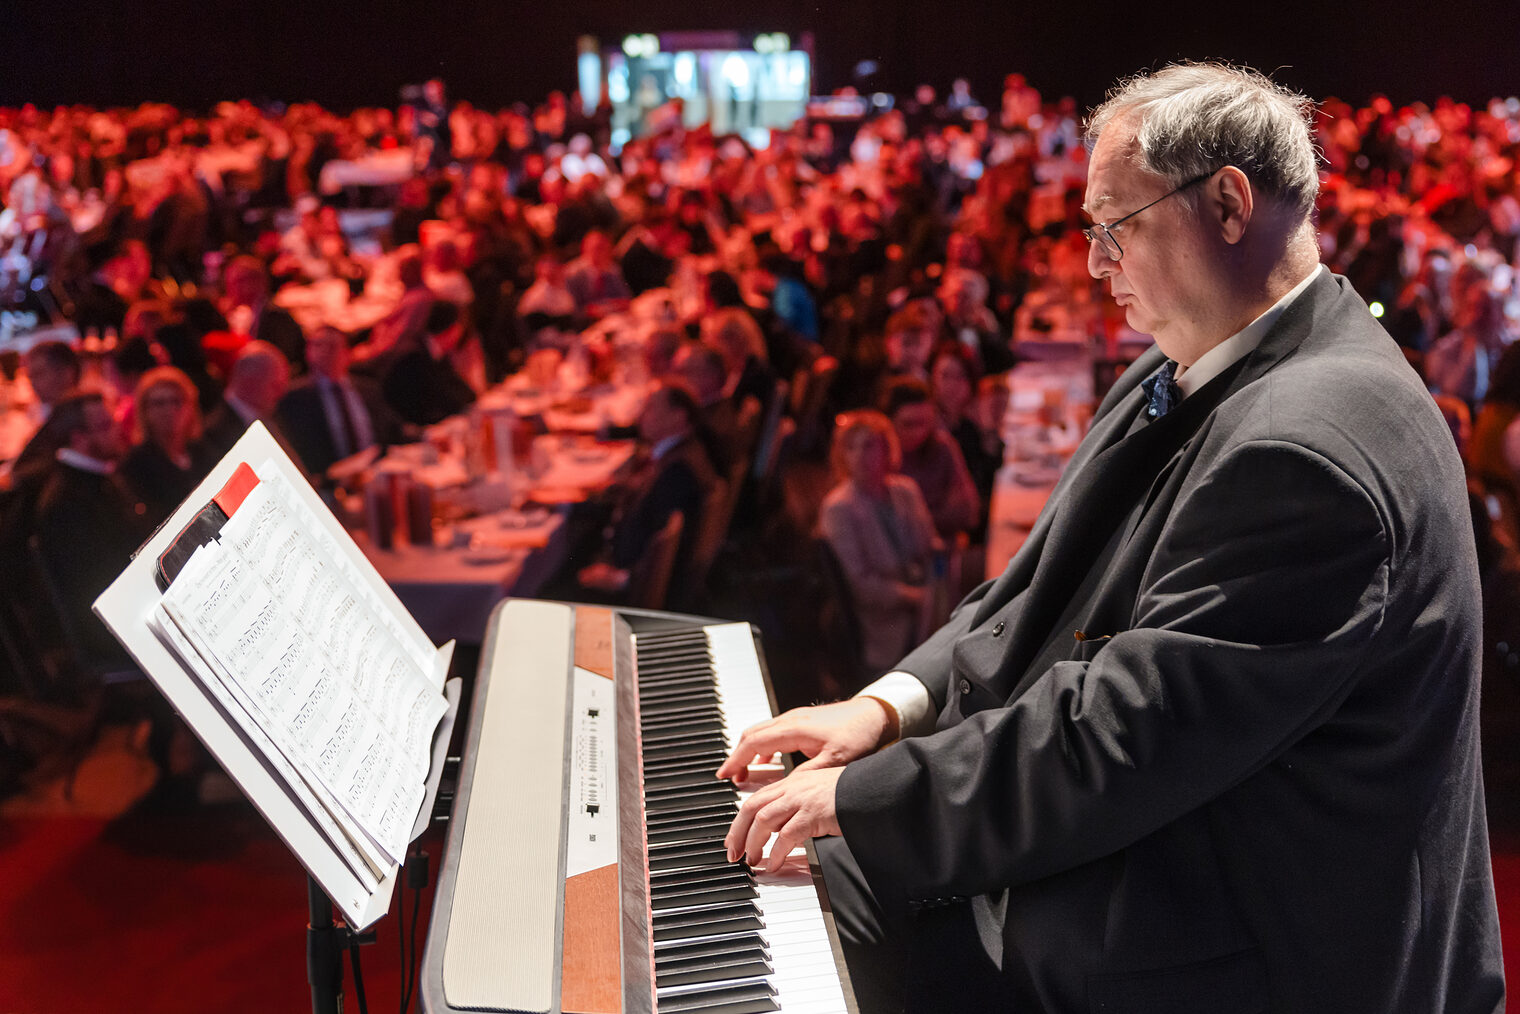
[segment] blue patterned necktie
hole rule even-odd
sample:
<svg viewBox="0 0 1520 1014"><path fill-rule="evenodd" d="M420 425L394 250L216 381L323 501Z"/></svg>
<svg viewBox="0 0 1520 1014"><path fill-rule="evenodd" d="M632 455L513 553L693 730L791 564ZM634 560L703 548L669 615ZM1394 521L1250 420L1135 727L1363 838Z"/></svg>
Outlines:
<svg viewBox="0 0 1520 1014"><path fill-rule="evenodd" d="M1174 380L1176 363L1168 359L1153 375L1141 383L1142 389L1147 399L1147 413L1151 419L1158 419L1173 409L1181 401L1181 392Z"/></svg>

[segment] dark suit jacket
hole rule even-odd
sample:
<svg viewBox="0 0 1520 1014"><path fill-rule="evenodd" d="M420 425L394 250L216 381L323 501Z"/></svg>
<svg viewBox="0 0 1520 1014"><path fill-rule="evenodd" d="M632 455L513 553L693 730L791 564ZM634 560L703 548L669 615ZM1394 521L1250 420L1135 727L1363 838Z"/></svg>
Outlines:
<svg viewBox="0 0 1520 1014"><path fill-rule="evenodd" d="M475 400L475 393L446 359L434 359L426 349L410 351L395 360L383 382L384 399L402 419L417 425L432 425L469 407Z"/></svg>
<svg viewBox="0 0 1520 1014"><path fill-rule="evenodd" d="M318 378L308 376L295 384L279 403L276 415L284 433L312 473L319 476L340 457L324 410ZM368 415L375 443L385 445L399 441L401 421L386 403L377 383L366 377L349 377Z"/></svg>
<svg viewBox="0 0 1520 1014"><path fill-rule="evenodd" d="M218 459L211 457L208 449L198 444L190 447L190 468L183 469L154 443L147 441L133 447L119 465L117 473L136 498L144 504L149 527L154 527L166 520L202 479L207 475Z"/></svg>
<svg viewBox="0 0 1520 1014"><path fill-rule="evenodd" d="M125 654L91 610L94 599L113 581L151 530L144 507L118 477L97 475L56 461L42 476L30 527L38 543L39 561L56 591L68 635L79 639L74 646L86 660L103 665L124 661Z"/></svg>
<svg viewBox="0 0 1520 1014"><path fill-rule="evenodd" d="M305 373L305 337L303 329L288 312L266 301L253 327L253 337L274 345L285 355L290 364L293 373L299 375Z"/></svg>
<svg viewBox="0 0 1520 1014"><path fill-rule="evenodd" d="M1413 372L1343 278L1320 274L1247 357L1154 423L1142 423L1138 383L1162 362L1153 348L1116 384L1026 543L1000 578L977 589L943 629L899 664L922 681L940 708L939 733L907 740L846 767L836 790L840 827L867 876L943 905L919 910L940 941L967 927L975 945L940 954L929 972L963 1009L1150 1012L1491 1012L1503 1008L1502 970L1478 757L1479 589L1461 465L1443 421Z"/></svg>
<svg viewBox="0 0 1520 1014"><path fill-rule="evenodd" d="M204 420L201 437L193 453L206 455L212 466L228 453L249 427L225 399L221 399ZM309 472L302 457L285 435L277 419L263 419L263 423L275 440L292 460L298 469Z"/></svg>
<svg viewBox="0 0 1520 1014"><path fill-rule="evenodd" d="M705 449L696 437L687 437L636 477L624 510L614 526L611 549L613 565L625 569L631 568L641 557L653 539L677 510L683 513L683 530L673 573L684 574L701 525L704 498L713 487L716 475Z"/></svg>

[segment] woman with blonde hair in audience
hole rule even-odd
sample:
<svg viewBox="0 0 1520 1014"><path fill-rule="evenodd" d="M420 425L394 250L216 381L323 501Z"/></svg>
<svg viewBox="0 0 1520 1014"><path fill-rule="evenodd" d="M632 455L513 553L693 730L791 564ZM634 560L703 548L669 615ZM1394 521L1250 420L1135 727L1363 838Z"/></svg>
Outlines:
<svg viewBox="0 0 1520 1014"><path fill-rule="evenodd" d="M927 605L933 556L940 544L929 511L915 482L897 471L899 456L896 434L890 421L880 411L858 410L838 417L830 457L839 482L824 499L819 522L821 534L836 555L852 592L863 641L862 656L872 673L880 673L899 660L920 635L921 620Z"/></svg>
<svg viewBox="0 0 1520 1014"><path fill-rule="evenodd" d="M201 432L201 419L195 385L184 372L173 366L160 366L146 372L138 383L135 395L134 445L119 466L120 476L145 505L152 525L157 525L167 518L215 464L196 444Z"/></svg>
<svg viewBox="0 0 1520 1014"><path fill-rule="evenodd" d="M731 396L741 403L745 397L752 396L762 405L769 404L774 391L775 375L771 368L763 333L752 315L742 308L727 307L717 310L702 322L702 341L720 353L728 370Z"/></svg>

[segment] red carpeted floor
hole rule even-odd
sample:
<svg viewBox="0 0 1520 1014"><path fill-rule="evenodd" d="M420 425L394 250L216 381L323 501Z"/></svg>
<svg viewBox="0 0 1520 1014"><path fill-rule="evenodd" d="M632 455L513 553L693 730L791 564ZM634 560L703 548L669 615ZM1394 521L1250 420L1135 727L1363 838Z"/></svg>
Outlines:
<svg viewBox="0 0 1520 1014"><path fill-rule="evenodd" d="M71 1014L75 1012L136 1012L157 1014L297 1012L311 1010L305 967L305 874L253 808L242 802L161 806L151 794L153 768L132 745L127 729L110 730L79 772L72 800L63 798L63 779L50 778L0 806L0 1014ZM1491 782L1490 801L1494 865L1509 982L1518 982L1520 943L1520 797ZM372 1012L398 1011L401 986L397 907L378 924L376 944L361 949L368 1006ZM442 836L436 828L422 837L436 861ZM425 934L432 893L425 890L417 940ZM346 962L347 1011L359 1009Z"/></svg>

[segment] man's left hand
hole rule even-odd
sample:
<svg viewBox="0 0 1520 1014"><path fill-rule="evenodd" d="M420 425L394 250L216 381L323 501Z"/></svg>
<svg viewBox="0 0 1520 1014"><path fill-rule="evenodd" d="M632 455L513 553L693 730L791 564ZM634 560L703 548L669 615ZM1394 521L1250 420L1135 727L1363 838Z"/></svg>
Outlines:
<svg viewBox="0 0 1520 1014"><path fill-rule="evenodd" d="M756 791L744 801L725 839L729 861L736 861L742 854L751 867L760 869L766 843L772 833L778 835L762 871L770 873L778 871L792 850L813 837L841 834L835 808L835 787L844 767L795 770L786 777Z"/></svg>

